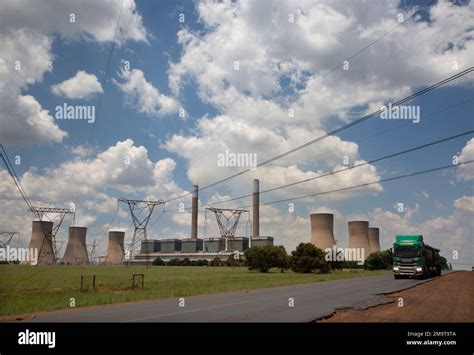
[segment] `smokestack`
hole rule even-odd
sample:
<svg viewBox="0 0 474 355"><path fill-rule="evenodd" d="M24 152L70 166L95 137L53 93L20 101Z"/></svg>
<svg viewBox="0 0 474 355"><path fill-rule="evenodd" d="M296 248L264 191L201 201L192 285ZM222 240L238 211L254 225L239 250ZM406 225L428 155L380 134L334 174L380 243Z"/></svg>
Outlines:
<svg viewBox="0 0 474 355"><path fill-rule="evenodd" d="M364 255L364 261L370 253L370 248L368 236L369 225L369 221L348 221L349 237L349 249L356 248L363 249Z"/></svg>
<svg viewBox="0 0 474 355"><path fill-rule="evenodd" d="M65 253L63 257L62 261L67 264L89 264L89 261L86 244L87 227L80 227L74 226L69 228L69 237L68 242Z"/></svg>
<svg viewBox="0 0 474 355"><path fill-rule="evenodd" d="M369 228L368 233L369 242L370 248L370 253L372 253L377 252L381 250L380 246L379 237L379 228Z"/></svg>
<svg viewBox="0 0 474 355"><path fill-rule="evenodd" d="M191 239L192 239L196 240L198 236L198 192L199 188L197 184L193 186L192 199L192 213L191 234Z"/></svg>
<svg viewBox="0 0 474 355"><path fill-rule="evenodd" d="M124 247L124 242L125 232L121 231L109 231L109 237L106 258L106 264L122 264L124 257L125 252Z"/></svg>
<svg viewBox="0 0 474 355"><path fill-rule="evenodd" d="M252 238L256 238L259 237L259 180L254 178L253 183L253 223L252 227L253 231L253 235Z"/></svg>
<svg viewBox="0 0 474 355"><path fill-rule="evenodd" d="M324 251L325 249L330 248L332 249L335 244L335 241L333 231L334 215L327 213L318 213L310 215L311 225L311 243Z"/></svg>
<svg viewBox="0 0 474 355"><path fill-rule="evenodd" d="M47 221L32 221L32 236L28 248L32 250L36 249L38 254L38 264L55 264L56 262L53 245L52 231L53 229L53 222Z"/></svg>

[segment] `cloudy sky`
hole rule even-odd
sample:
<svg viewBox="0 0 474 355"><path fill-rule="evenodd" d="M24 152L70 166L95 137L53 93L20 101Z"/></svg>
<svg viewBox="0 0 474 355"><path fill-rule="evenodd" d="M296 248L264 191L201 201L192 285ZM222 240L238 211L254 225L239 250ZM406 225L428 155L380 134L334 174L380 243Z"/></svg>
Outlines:
<svg viewBox="0 0 474 355"><path fill-rule="evenodd" d="M246 168L218 165L218 155L226 152L256 154L258 163L267 160L472 66L474 55L474 4L468 1L275 1L265 0L240 2L121 0L114 1L6 0L0 2L0 141L5 147L26 192L36 206L76 207L76 225L88 226L88 243L97 240L104 253L107 229L125 228L128 243L134 230L125 205L117 209L117 197L169 200L190 191L193 184L205 186ZM275 236L275 242L291 250L301 241L310 241L309 213L317 212L335 213L335 238L342 247L347 245L347 220L366 219L381 230L381 247L390 248L396 234L422 233L428 243L439 247L455 268L470 268L473 262L473 164L342 192L291 201L293 197L332 190L474 159L474 139L472 133L425 149L261 195L261 202L288 201L261 206L261 234ZM201 205L250 194L253 178L259 178L262 191L357 164L474 129L474 77L471 73L405 104L420 110L420 122L382 119L377 116L283 158L200 192ZM21 231L21 245L28 243L32 216L4 167L0 165L0 229ZM160 206L152 218L149 238L190 237L189 211L160 213ZM66 106L83 106L96 110L94 119L61 120L57 113ZM167 211L190 206L190 195L165 204ZM215 206L238 207L251 204L246 198ZM208 236L217 234L213 217L208 215ZM205 236L204 209L201 210L199 235ZM67 219L57 239L66 240ZM237 232L246 236L246 215Z"/></svg>

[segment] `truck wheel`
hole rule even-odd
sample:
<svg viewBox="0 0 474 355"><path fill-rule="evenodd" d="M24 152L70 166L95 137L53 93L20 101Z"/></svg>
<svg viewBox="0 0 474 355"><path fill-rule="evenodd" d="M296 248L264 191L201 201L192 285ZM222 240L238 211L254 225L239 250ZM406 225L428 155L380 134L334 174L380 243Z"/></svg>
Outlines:
<svg viewBox="0 0 474 355"><path fill-rule="evenodd" d="M394 274L394 279L400 279L400 275L398 275Z"/></svg>

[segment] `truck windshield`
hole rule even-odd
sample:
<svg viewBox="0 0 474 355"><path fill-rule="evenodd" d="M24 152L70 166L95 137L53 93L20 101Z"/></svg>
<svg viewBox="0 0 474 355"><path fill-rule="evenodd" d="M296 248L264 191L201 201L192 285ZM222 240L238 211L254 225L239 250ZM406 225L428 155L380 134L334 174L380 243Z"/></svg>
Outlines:
<svg viewBox="0 0 474 355"><path fill-rule="evenodd" d="M416 246L396 246L394 252L396 256L405 257L412 257L419 256L420 252L420 248Z"/></svg>

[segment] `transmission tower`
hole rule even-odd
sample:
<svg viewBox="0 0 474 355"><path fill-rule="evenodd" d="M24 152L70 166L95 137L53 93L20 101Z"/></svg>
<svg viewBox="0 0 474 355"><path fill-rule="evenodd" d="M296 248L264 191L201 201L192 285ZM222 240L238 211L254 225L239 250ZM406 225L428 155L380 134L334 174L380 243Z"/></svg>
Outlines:
<svg viewBox="0 0 474 355"><path fill-rule="evenodd" d="M49 222L53 222L53 226L51 234L45 230L43 225L41 224L43 232L43 238L40 249L38 255L38 264L40 263L42 258L45 257L48 252L45 247L45 242L47 243L51 242L53 249L53 260L57 263L58 252L55 238L66 215L71 213L73 216L73 224L74 226L75 213L69 209L49 207L31 207L30 210L34 213L36 213L40 222L45 221L45 217Z"/></svg>
<svg viewBox="0 0 474 355"><path fill-rule="evenodd" d="M130 261L140 252L142 242L147 241L147 234L146 229L149 221L154 209L157 205L164 205L164 201L160 200L153 201L139 200L131 200L120 197L119 201L127 204L129 208L135 228L130 249L129 250L129 257L127 265L130 265ZM149 261L150 257L148 248L144 247L144 251L147 268L149 265Z"/></svg>
<svg viewBox="0 0 474 355"><path fill-rule="evenodd" d="M233 251L228 249L229 242L234 238L236 229L238 225L242 213L247 213L250 211L247 209L226 209L209 207L205 209L214 212L222 238L226 239L225 240L226 251Z"/></svg>
<svg viewBox="0 0 474 355"><path fill-rule="evenodd" d="M9 231L0 231L0 248L7 248L10 243L15 235L19 234L19 232Z"/></svg>
<svg viewBox="0 0 474 355"><path fill-rule="evenodd" d="M86 246L89 247L89 259L91 264L99 264L100 262L100 257L99 257L97 249L98 249L99 243L94 239L93 243Z"/></svg>

